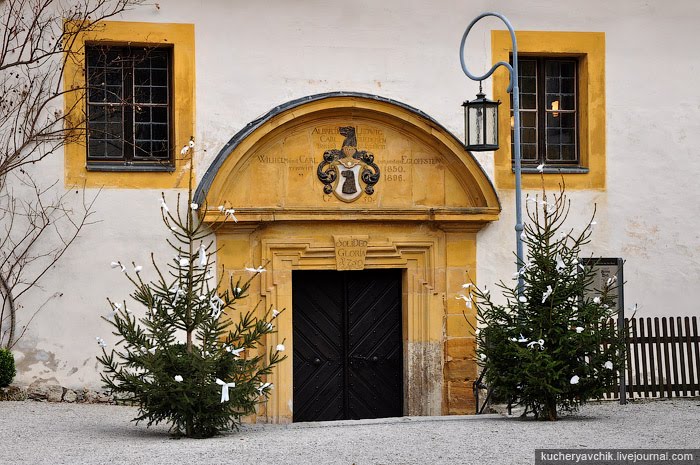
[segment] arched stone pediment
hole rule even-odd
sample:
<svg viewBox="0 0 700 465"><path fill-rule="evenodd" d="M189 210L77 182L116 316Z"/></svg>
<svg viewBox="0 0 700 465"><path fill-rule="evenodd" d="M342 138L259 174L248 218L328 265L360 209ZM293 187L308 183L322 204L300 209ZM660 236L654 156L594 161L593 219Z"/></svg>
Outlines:
<svg viewBox="0 0 700 465"><path fill-rule="evenodd" d="M226 227L216 228L217 258L221 278L247 276L244 268L265 264L266 272L251 282L250 295L259 296L261 304L241 302L236 311L277 308L290 310L275 321L277 332L268 336L266 351L283 342L292 358L267 379L276 386L261 415L275 422L294 421L295 377L316 376L302 350L304 346L294 328L304 299L293 299L300 272L326 270L339 279L347 279L366 270L393 270L400 278L401 341L394 340L393 353L403 354L393 367L402 372L403 415L434 415L444 413L467 413L471 400L453 393L467 391L476 373L473 338L466 333L465 317L474 322L474 309L466 309L456 293L462 290L466 269L475 277L477 230L498 218L500 207L496 192L480 165L456 138L434 120L418 110L384 98L364 94L334 93L307 97L278 107L241 130L221 151L199 184L195 202L207 206L205 222L227 222ZM317 291L329 292L333 299L346 299L319 281ZM217 211L219 205L234 209L238 221ZM388 310L379 304L371 313L376 316Z"/></svg>
<svg viewBox="0 0 700 465"><path fill-rule="evenodd" d="M217 221L214 207L224 204L235 209L239 223L294 220L432 220L442 222L477 222L482 224L498 219L500 205L494 187L477 161L452 134L429 116L405 104L372 95L349 93L330 93L307 97L277 107L236 134L220 152L202 179L196 194L200 204L206 198L210 213L205 221ZM325 187L318 173L325 153L345 160L343 168L335 161L337 181ZM362 181L362 172L366 167L370 174L380 171L376 185ZM354 164L360 165L353 170L346 167ZM376 167L367 164L371 159ZM328 163L320 171L328 170Z"/></svg>

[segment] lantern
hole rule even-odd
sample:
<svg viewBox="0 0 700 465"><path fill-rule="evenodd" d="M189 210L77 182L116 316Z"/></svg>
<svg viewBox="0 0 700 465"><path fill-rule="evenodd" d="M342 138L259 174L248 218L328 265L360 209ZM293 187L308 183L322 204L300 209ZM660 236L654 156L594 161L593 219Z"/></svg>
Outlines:
<svg viewBox="0 0 700 465"><path fill-rule="evenodd" d="M485 94L481 93L481 85L475 100L470 101L466 101L461 105L464 107L465 143L467 150L472 151L494 151L498 149L498 107L501 102L495 102L486 98Z"/></svg>

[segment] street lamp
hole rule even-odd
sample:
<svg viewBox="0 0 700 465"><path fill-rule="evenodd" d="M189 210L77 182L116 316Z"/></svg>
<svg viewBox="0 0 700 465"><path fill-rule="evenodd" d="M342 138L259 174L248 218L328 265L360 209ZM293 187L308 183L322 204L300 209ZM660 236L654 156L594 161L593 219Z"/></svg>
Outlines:
<svg viewBox="0 0 700 465"><path fill-rule="evenodd" d="M476 99L471 101L467 100L462 105L464 108L465 132L465 142L467 150L472 151L494 151L498 149L498 107L501 102L495 102L486 98L482 91L480 81L479 92Z"/></svg>
<svg viewBox="0 0 700 465"><path fill-rule="evenodd" d="M514 158L515 184L516 226L515 224L517 267L518 272L524 264L523 253L523 244L521 235L523 231L521 197L521 163L518 66L517 43L514 30L508 19L499 13L485 12L476 17L468 26L463 35L460 46L460 61L463 72L471 79L480 83L480 90L476 100L464 103L465 111L465 145L468 150L498 150L498 136L497 115L493 117L486 117L486 113L478 114L479 107L484 112L489 108L496 114L498 103L489 101L491 106L485 107L485 96L481 91L481 81L491 76L499 66L504 66L509 72L510 81L507 92L512 94L514 126ZM464 58L464 50L467 37L473 26L481 19L490 16L495 16L504 22L510 33L512 44L512 65L503 61L494 64L488 72L481 76L474 75L467 69ZM518 296L522 295L524 285L522 276L518 274L518 285L517 290ZM471 126L472 105L475 127ZM477 129L476 123L484 124ZM487 137L492 134L491 140Z"/></svg>

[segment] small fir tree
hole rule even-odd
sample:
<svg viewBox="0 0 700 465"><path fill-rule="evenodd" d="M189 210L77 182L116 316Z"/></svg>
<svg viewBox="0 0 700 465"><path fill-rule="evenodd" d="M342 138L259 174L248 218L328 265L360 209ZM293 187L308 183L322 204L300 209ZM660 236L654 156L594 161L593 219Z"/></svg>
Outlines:
<svg viewBox="0 0 700 465"><path fill-rule="evenodd" d="M120 338L117 347L108 351L104 340L97 336L103 354L97 358L105 370L101 375L105 386L120 399L132 401L138 405L139 413L134 422L146 421L148 426L162 422L169 423L174 434L192 437L210 437L226 429L237 428L242 416L254 413L258 403L267 399L273 386L265 380L275 365L285 359L283 343L266 353L260 349L264 338L275 331L274 320L280 312L270 309L261 317L256 317L257 307L251 311L239 313L236 324L226 315L234 312L237 301L245 297L251 280L264 269L248 269L255 274L246 281L229 279L227 283L213 281L210 257L213 243L203 244L210 234L198 217L199 205L193 203L192 172L190 168L187 213L181 213L179 195L177 211L172 213L161 196L161 219L172 234L167 241L177 255L167 265L167 270L157 264L151 253L151 259L157 280L148 282L142 279L142 266L134 265L132 274L118 261L111 264L113 268L120 269L134 286L131 298L146 308L145 316L138 318L124 303L109 301L113 315L106 319L113 328L113 334ZM219 207L220 214L235 219L233 210ZM194 144L192 140L182 151L183 156L189 155Z"/></svg>
<svg viewBox="0 0 700 465"><path fill-rule="evenodd" d="M580 234L566 228L565 223L571 207L562 187L558 195L548 196L543 188L542 197L528 198L526 202L528 221L521 236L527 248L526 263L519 263L519 272L513 276L514 285L499 282L506 304L493 303L487 290L475 289L478 322L481 328L477 333L479 365L486 371L485 377L494 397L525 407L524 415L532 412L537 419L556 420L559 410L574 411L589 399L600 398L615 382L622 359L623 338L608 321L617 315L614 294L617 284L612 278L590 299L584 291L591 288L594 276L591 267L584 267L579 259L581 247L590 242L595 214ZM471 295L461 296L470 302ZM523 283L519 291L518 279Z"/></svg>

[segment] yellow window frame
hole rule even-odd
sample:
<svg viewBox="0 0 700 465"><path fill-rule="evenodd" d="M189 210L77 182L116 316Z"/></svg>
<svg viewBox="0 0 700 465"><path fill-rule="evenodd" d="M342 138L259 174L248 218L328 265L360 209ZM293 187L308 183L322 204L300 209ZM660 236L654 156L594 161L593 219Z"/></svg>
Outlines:
<svg viewBox="0 0 700 465"><path fill-rule="evenodd" d="M558 172L544 174L545 188L557 189L563 176L567 189L590 189L605 190L606 184L605 48L605 32L518 31L516 35L519 56L577 57L578 61L579 125L579 139L580 169L562 174ZM499 131L500 149L494 153L495 182L498 188L514 189L515 181L511 160L510 96L506 91L510 77L506 69L499 69L494 75L493 87L494 99L503 102L499 115ZM508 31L492 30L491 34L492 60L494 64L500 61L509 62L512 51L511 37ZM522 189L538 189L542 186L540 173L525 172L522 176Z"/></svg>
<svg viewBox="0 0 700 465"><path fill-rule="evenodd" d="M77 186L115 188L148 188L159 189L187 187L189 160L180 156L180 148L187 143L195 133L195 45L194 24L189 24L104 21L91 30L80 34L73 43L67 44L70 48L69 56L63 74L65 96L64 100L65 112L69 116L71 111L85 112L85 100L83 92L70 89L85 89L85 44L147 46L172 45L173 91L172 125L174 170L170 172L124 171L88 171L87 166L85 131L81 131L65 145L64 177L66 186Z"/></svg>

